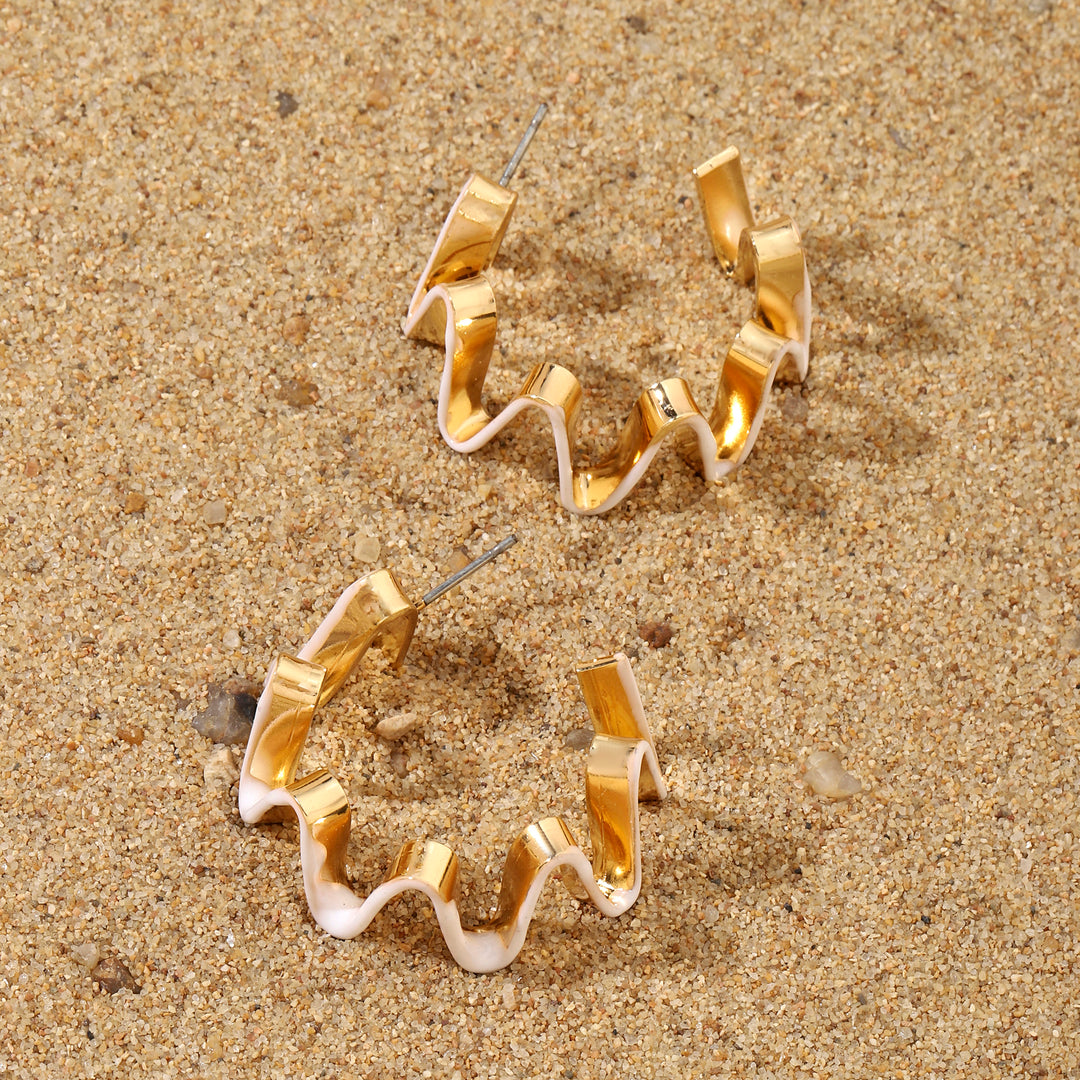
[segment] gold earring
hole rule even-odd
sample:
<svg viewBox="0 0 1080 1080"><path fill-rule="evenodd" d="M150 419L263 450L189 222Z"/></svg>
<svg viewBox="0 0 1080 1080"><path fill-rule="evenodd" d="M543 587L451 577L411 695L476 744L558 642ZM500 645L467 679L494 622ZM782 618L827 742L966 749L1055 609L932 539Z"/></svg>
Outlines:
<svg viewBox="0 0 1080 1080"><path fill-rule="evenodd" d="M473 972L490 972L511 963L520 951L544 881L553 870L564 867L573 872L593 903L604 915L619 915L635 904L642 882L637 800L663 798L666 793L650 731L628 660L620 654L585 664L578 669L578 678L595 731L586 769L586 804L592 847L591 863L560 817L547 817L529 826L513 843L506 858L496 913L476 928L463 928L458 908L458 858L448 846L431 840L403 843L383 882L364 899L351 889L346 864L352 818L348 800L339 782L324 768L297 778L298 765L316 708L335 695L372 644L382 644L400 665L411 642L419 611L515 542L511 536L414 604L405 597L392 569L375 570L350 586L298 655L281 654L271 667L257 708L240 776L239 809L245 823L283 819L291 809L299 823L303 881L309 907L317 924L333 936L352 939L364 930L387 902L404 891L415 890L429 897L447 945L457 964Z"/></svg>
<svg viewBox="0 0 1080 1080"><path fill-rule="evenodd" d="M444 345L445 357L438 402L438 424L444 440L456 451L470 452L481 447L526 407L540 408L551 422L559 467L561 504L569 511L597 515L615 506L640 480L665 436L681 429L696 444L704 477L717 482L746 460L760 429L771 385L782 368L791 367L800 381L806 376L811 330L811 289L798 227L787 215L755 225L737 150L729 147L694 170L707 230L724 272L755 289L754 313L738 332L726 356L714 405L707 416L698 406L686 381L679 377L666 378L648 387L636 402L611 453L593 466L575 467L573 457L582 396L581 384L567 368L548 362L535 363L516 397L493 419L482 406L482 391L493 349L496 325L496 299L484 272L496 257L518 197L506 187L547 108L541 106L498 183L477 174L470 178L450 210L411 301L405 325L406 336Z"/></svg>

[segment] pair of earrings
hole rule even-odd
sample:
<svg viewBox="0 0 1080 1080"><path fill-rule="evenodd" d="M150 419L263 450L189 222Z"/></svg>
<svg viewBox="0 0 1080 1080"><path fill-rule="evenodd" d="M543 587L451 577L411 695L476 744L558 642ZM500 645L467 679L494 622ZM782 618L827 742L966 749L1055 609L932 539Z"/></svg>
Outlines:
<svg viewBox="0 0 1080 1080"><path fill-rule="evenodd" d="M408 842L400 848L383 882L364 899L352 889L346 867L352 813L343 787L325 768L296 777L315 709L333 698L373 644L382 646L399 666L409 648L420 611L516 541L512 536L413 604L389 568L369 573L349 587L298 655L281 654L271 667L260 697L240 776L239 809L248 824L297 816L305 893L315 921L333 936L351 938L362 932L387 902L404 891L418 891L430 899L449 950L460 966L475 972L489 972L511 963L521 948L544 882L555 869L567 868L602 914L619 915L635 904L642 883L638 799L662 799L666 793L650 731L628 660L621 653L586 663L576 672L595 731L586 768L586 801L592 856L587 858L561 817L543 818L518 835L506 858L496 912L478 927L463 927L458 906L459 863L452 849L435 841ZM708 416L698 407L685 380L675 376L650 385L638 399L611 454L591 467L574 466L574 445L583 392L570 370L545 360L534 365L517 396L494 418L483 408L482 394L495 340L497 304L485 271L494 261L518 198L507 186L547 108L541 106L498 183L474 174L453 205L410 303L405 334L444 345L446 354L438 401L438 427L449 446L465 453L481 447L525 408L537 407L549 417L556 446L562 505L572 512L597 515L616 505L638 482L667 435L689 432L706 479L717 481L744 462L760 429L772 382L785 365L805 378L811 329L810 286L798 228L787 216L755 225L737 151L731 147L693 170L709 236L724 272L755 287L754 315L738 331L722 366L717 397Z"/></svg>
<svg viewBox="0 0 1080 1080"><path fill-rule="evenodd" d="M498 182L477 174L470 177L451 209L409 304L405 335L445 346L445 358L438 398L438 425L445 442L455 450L468 453L484 446L523 409L538 408L548 416L555 442L562 506L577 514L600 514L614 507L640 480L665 438L677 432L689 434L706 480L719 481L745 461L760 430L773 380L787 367L802 381L807 374L811 328L811 288L799 231L791 218L783 215L760 225L755 224L737 149L730 147L695 168L694 174L706 228L723 271L737 281L754 286L754 312L737 333L722 364L716 398L708 415L699 407L686 380L669 377L647 387L635 403L610 454L591 466L575 465L575 441L583 395L581 384L569 369L546 360L534 364L515 398L494 418L483 408L482 395L495 340L497 317L494 291L484 272L494 263L518 199L507 186L547 109L542 104Z"/></svg>

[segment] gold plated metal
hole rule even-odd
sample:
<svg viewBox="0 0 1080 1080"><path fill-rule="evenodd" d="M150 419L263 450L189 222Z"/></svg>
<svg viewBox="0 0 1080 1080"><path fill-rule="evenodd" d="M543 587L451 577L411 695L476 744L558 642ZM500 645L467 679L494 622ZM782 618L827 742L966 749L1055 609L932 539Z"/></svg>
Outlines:
<svg viewBox="0 0 1080 1080"><path fill-rule="evenodd" d="M637 400L611 453L593 465L575 463L575 444L582 397L581 384L567 368L545 362L535 363L515 398L494 418L486 410L481 399L496 336L496 301L485 271L492 264L504 237L518 197L506 188L507 173L499 184L478 174L470 178L452 207L411 300L405 326L406 336L444 345L445 357L438 402L438 424L444 440L454 449L467 453L482 447L523 410L536 407L547 415L553 432L559 468L561 502L566 509L579 514L599 514L613 507L637 484L665 438L677 432L694 448L705 478L715 482L731 473L746 459L759 432L774 379L787 366L802 381L807 372L811 331L811 291L799 229L789 217L779 217L759 226L755 224L737 150L730 147L693 170L707 230L724 272L738 281L752 285L755 295L754 313L738 332L723 364L714 405L707 414L700 409L686 381L679 377L666 378L648 387Z"/></svg>
<svg viewBox="0 0 1080 1080"><path fill-rule="evenodd" d="M588 858L561 817L547 817L529 826L513 843L507 856L495 913L480 925L464 928L458 908L459 863L452 849L434 840L409 841L401 846L382 883L365 898L351 888L347 865L352 813L342 785L324 768L297 777L299 763L315 711L342 687L371 645L380 644L400 665L415 630L418 611L514 541L509 538L414 605L405 596L392 570L379 570L356 581L345 593L297 656L281 654L271 667L258 705L240 777L239 810L245 822L280 821L292 811L299 824L302 869L306 898L316 923L335 937L350 938L363 932L386 903L404 891L417 890L431 900L449 951L459 965L473 972L489 972L511 963L522 947L542 886L552 871L565 867L602 914L616 916L633 906L642 887L638 799L662 799L666 794L651 735L628 660L621 653L580 666L577 674L595 732L586 767L586 806L592 853Z"/></svg>

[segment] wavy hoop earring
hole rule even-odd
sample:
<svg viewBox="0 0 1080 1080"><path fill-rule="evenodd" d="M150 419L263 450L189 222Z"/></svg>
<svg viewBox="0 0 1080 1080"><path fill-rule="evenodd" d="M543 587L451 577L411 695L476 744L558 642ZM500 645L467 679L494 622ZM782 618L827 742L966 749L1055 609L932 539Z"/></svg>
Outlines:
<svg viewBox="0 0 1080 1080"><path fill-rule="evenodd" d="M510 538L414 604L405 597L392 570L371 572L349 587L298 655L281 654L271 667L256 712L240 776L239 809L245 823L276 820L295 813L299 826L302 872L307 901L316 923L334 937L351 938L361 933L392 898L413 889L430 899L448 948L458 965L473 972L490 972L511 963L520 951L546 878L560 866L569 869L604 916L621 915L636 902L641 886L641 857L637 800L663 798L666 793L651 736L628 660L619 653L578 667L578 679L595 731L586 769L586 804L592 851L590 862L561 817L546 817L528 827L513 843L506 858L495 914L475 928L463 927L458 905L459 863L451 848L434 840L403 843L382 883L364 899L352 889L346 867L352 813L343 787L325 768L297 777L299 762L316 708L334 697L372 644L382 644L400 665L410 644L420 610L514 541Z"/></svg>
<svg viewBox="0 0 1080 1080"><path fill-rule="evenodd" d="M648 387L636 402L611 453L592 466L574 466L575 442L582 398L581 383L567 368L548 362L535 363L515 398L494 418L483 408L482 393L496 337L495 293L484 273L496 257L518 198L506 185L543 114L542 106L498 183L477 174L470 178L450 210L411 300L405 325L406 336L444 345L445 356L438 401L438 424L444 440L455 450L468 453L482 447L525 408L537 407L549 417L556 447L562 506L578 514L598 514L612 508L638 483L665 437L681 429L695 444L705 479L718 482L745 461L760 430L773 381L782 368L790 367L801 382L807 371L811 330L811 289L799 230L790 217L782 216L756 226L736 148L728 148L693 170L708 233L724 272L755 289L754 311L736 335L722 366L716 398L708 415L699 408L687 383L680 377L666 378Z"/></svg>

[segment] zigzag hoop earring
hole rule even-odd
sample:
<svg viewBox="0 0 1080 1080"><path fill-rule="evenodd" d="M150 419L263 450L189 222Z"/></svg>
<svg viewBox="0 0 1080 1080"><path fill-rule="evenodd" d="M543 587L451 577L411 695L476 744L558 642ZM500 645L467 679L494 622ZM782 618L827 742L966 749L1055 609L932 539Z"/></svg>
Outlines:
<svg viewBox="0 0 1080 1080"><path fill-rule="evenodd" d="M574 467L574 449L582 396L581 384L567 368L548 362L535 363L516 397L493 419L482 405L482 392L494 344L497 311L493 291L484 273L496 257L518 197L506 187L547 108L542 105L498 183L477 174L469 179L450 211L411 300L404 334L446 347L438 403L438 424L444 440L455 450L469 453L485 444L524 409L536 406L549 417L556 446L562 506L577 514L599 514L613 507L638 483L665 437L680 429L695 442L704 478L716 482L734 471L747 457L760 430L773 381L782 368L791 366L800 382L807 372L811 331L811 291L799 229L787 215L755 225L737 150L729 147L694 170L706 226L720 264L728 275L755 288L754 312L735 337L724 362L713 407L707 415L699 408L686 381L677 376L649 385L636 402L611 453L594 465Z"/></svg>
<svg viewBox="0 0 1080 1080"><path fill-rule="evenodd" d="M666 795L650 731L627 658L619 654L579 666L578 677L595 732L586 769L586 803L592 851L591 862L560 817L541 818L517 837L506 858L495 914L477 927L463 928L458 905L458 858L450 848L433 840L403 843L382 883L364 899L351 888L346 865L351 823L351 809L341 784L324 768L297 778L298 766L315 710L336 694L372 644L383 644L400 665L411 642L419 611L515 542L512 536L413 604L405 597L392 570L383 569L364 576L349 587L297 656L281 654L270 668L256 712L240 776L239 809L244 822L281 821L292 811L299 824L302 872L307 901L316 923L335 937L352 938L364 931L382 908L397 895L413 889L430 899L448 948L457 963L471 972L489 972L510 964L520 951L546 877L560 866L573 872L588 897L605 916L621 915L637 901L641 886L641 856L638 817L638 799L660 799Z"/></svg>

